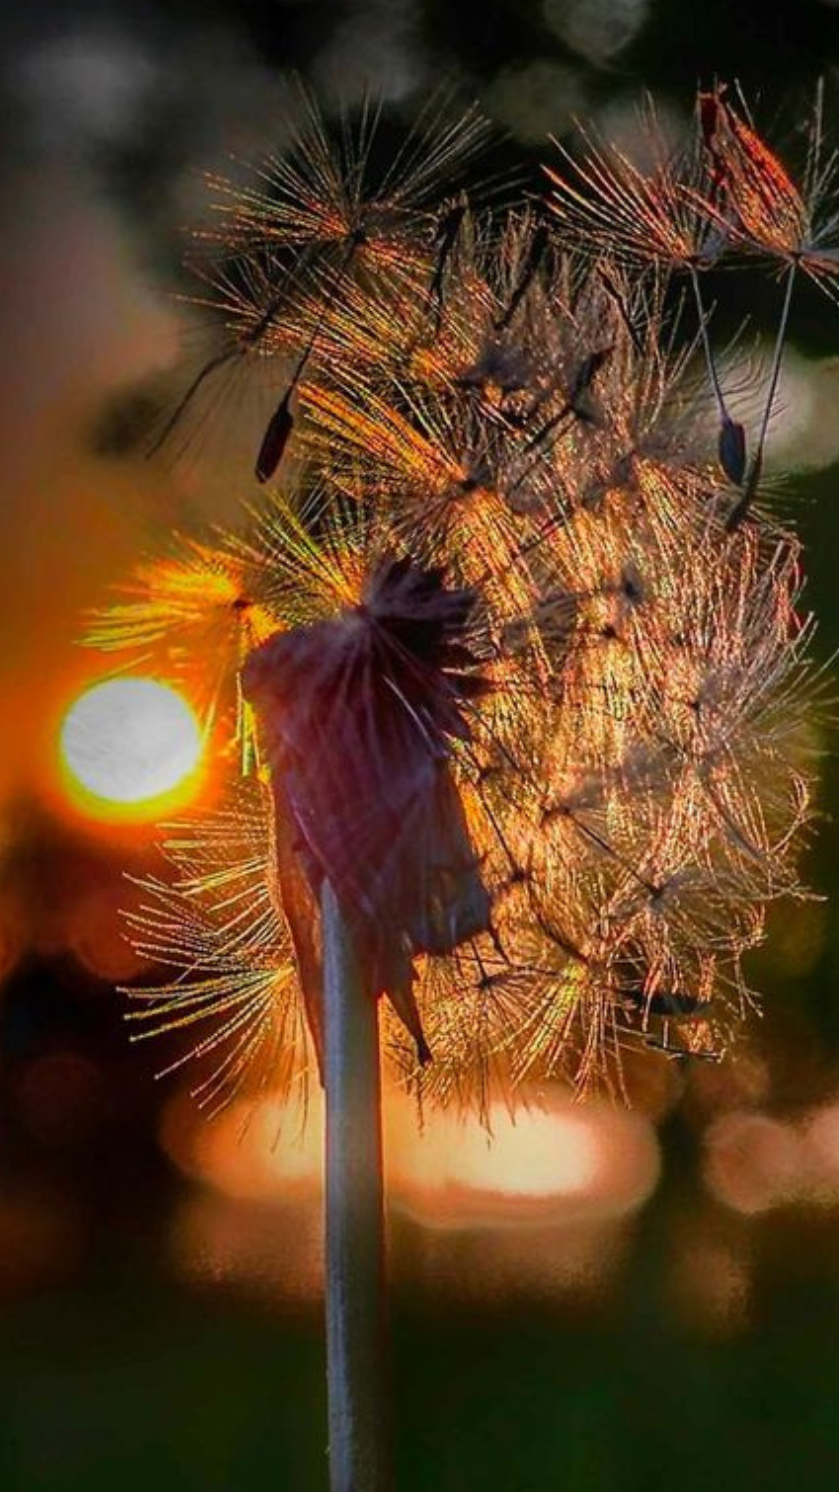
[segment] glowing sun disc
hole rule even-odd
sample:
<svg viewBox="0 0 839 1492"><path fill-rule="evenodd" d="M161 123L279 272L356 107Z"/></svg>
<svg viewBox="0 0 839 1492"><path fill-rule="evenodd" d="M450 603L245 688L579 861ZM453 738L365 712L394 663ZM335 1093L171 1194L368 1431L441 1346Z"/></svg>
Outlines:
<svg viewBox="0 0 839 1492"><path fill-rule="evenodd" d="M105 681L86 690L72 705L63 719L60 735L61 754L72 785L104 804L134 808L161 798L188 781L198 766L203 745L199 726L188 704L174 689L153 679L133 677Z"/></svg>

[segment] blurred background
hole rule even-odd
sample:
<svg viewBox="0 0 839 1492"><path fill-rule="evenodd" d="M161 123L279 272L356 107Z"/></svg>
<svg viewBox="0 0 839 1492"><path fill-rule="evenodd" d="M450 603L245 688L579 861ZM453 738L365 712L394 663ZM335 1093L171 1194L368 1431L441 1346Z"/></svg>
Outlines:
<svg viewBox="0 0 839 1492"><path fill-rule="evenodd" d="M268 1101L203 1119L188 1097L189 1073L155 1079L168 1054L129 1042L117 984L152 972L124 940L125 877L155 869L154 831L112 781L94 799L73 786L65 758L92 727L67 712L109 669L76 641L113 582L175 526L232 516L235 492L203 488L195 471L145 461L132 437L130 391L172 364L179 350L182 228L201 209L203 174L270 147L289 70L298 70L330 108L374 90L398 124L441 78L497 121L511 158L547 159L549 132L574 148L579 117L636 149L638 100L648 88L674 137L688 116L696 85L737 77L772 142L795 153L819 76L825 78L828 122L839 140L839 6L831 0L458 0L74 0L43 0L2 14L0 319L2 323L0 578L4 627L0 696L0 1392L0 1487L28 1492L155 1486L158 1492L325 1487L325 1394L320 1312L319 1114L315 1103L305 1135ZM393 1295L393 1357L400 1489L599 1489L823 1488L839 1475L839 880L835 744L827 740L821 822L805 873L822 898L775 911L766 950L749 967L765 1007L726 1066L694 1068L650 1057L632 1074L633 1112L555 1101L543 1115L495 1116L493 1147L478 1130L430 1117L420 1137L411 1108L393 1096L387 1114ZM839 648L839 310L815 293L800 296L770 455L788 470L780 499L803 533L822 658ZM779 289L768 279L758 288L758 316L771 328ZM742 313L735 281L720 297L732 325Z"/></svg>

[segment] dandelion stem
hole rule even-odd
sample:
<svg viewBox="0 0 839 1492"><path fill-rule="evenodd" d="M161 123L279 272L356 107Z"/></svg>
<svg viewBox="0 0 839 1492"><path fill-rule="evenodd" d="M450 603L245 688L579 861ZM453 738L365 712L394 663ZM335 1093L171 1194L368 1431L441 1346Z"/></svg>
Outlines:
<svg viewBox="0 0 839 1492"><path fill-rule="evenodd" d="M330 1482L331 1492L383 1492L389 1483L387 1463L387 1424L384 1358L384 1228L380 1083L377 1003L363 987L349 931L330 882L324 881L322 892L326 1111L326 1309Z"/></svg>

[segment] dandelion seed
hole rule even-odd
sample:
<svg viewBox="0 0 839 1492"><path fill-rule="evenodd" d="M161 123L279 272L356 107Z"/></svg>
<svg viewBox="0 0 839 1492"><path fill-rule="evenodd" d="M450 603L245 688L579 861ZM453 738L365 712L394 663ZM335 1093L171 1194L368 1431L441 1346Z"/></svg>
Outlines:
<svg viewBox="0 0 839 1492"><path fill-rule="evenodd" d="M720 220L713 207L714 187L700 143L694 136L675 153L665 141L653 108L649 105L643 123L653 169L645 173L622 151L584 133L589 155L580 163L560 146L569 174L561 174L555 167L545 169L553 190L549 206L564 235L572 239L578 251L594 257L603 256L605 264L625 259L636 264L658 263L669 268L707 267L717 259L725 247L719 236Z"/></svg>
<svg viewBox="0 0 839 1492"><path fill-rule="evenodd" d="M725 413L720 429L718 446L720 465L726 476L737 486L742 485L746 472L746 437L743 425L733 420Z"/></svg>
<svg viewBox="0 0 839 1492"><path fill-rule="evenodd" d="M435 232L435 239L437 246L437 255L429 290L429 298L436 308L435 315L438 321L442 313L445 270L455 245L468 208L468 204L465 199L456 203L442 215Z"/></svg>
<svg viewBox="0 0 839 1492"><path fill-rule="evenodd" d="M290 410L290 401L294 388L289 388L284 394L270 420L258 453L255 468L257 479L263 483L274 476L279 466L294 426L294 420Z"/></svg>
<svg viewBox="0 0 839 1492"><path fill-rule="evenodd" d="M254 169L250 185L218 174L207 177L218 222L196 235L196 242L212 251L213 258L192 268L208 284L208 293L192 302L226 321L225 345L201 363L152 438L151 455L166 445L190 417L193 421L180 442L183 451L216 424L216 406L230 400L225 382L245 368L295 359L296 369L265 429L256 463L259 482L273 476L291 433L288 402L317 343L327 314L345 291L348 277L357 272L400 281L415 295L432 263L424 239L436 208L435 195L446 178L456 181L487 143L489 128L476 109L454 120L447 119L444 99L433 100L391 164L377 174L374 163L379 111L366 102L353 129L346 120L333 137L313 99L300 86L297 107L302 119L281 156L269 156Z"/></svg>
<svg viewBox="0 0 839 1492"><path fill-rule="evenodd" d="M712 165L716 212L730 233L743 243L785 259L806 257L811 226L810 215L801 194L780 162L756 132L737 113L727 100L725 87L720 87L712 94L699 94L699 114L704 144Z"/></svg>
<svg viewBox="0 0 839 1492"><path fill-rule="evenodd" d="M543 223L537 226L533 234L521 274L511 293L508 304L502 315L495 323L495 330L503 331L510 325L533 282L546 255L550 243L547 225Z"/></svg>

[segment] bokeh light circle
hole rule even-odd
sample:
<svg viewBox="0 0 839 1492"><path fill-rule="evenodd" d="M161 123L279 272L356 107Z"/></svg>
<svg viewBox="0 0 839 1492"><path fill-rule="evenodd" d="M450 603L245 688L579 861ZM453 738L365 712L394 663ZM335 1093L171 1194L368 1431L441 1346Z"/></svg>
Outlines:
<svg viewBox="0 0 839 1492"><path fill-rule="evenodd" d="M132 813L154 805L195 778L203 747L199 725L187 702L172 687L151 678L129 677L109 680L88 688L70 707L63 720L60 733L61 756L71 790L85 799L92 811L115 809Z"/></svg>

